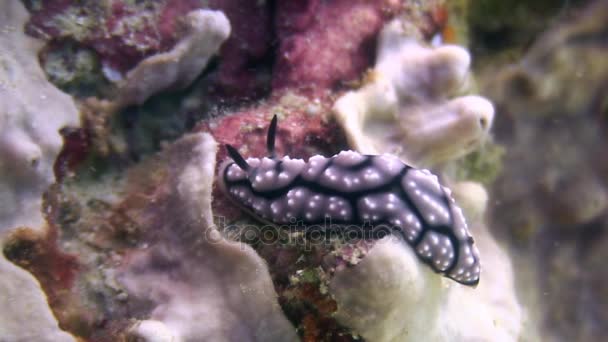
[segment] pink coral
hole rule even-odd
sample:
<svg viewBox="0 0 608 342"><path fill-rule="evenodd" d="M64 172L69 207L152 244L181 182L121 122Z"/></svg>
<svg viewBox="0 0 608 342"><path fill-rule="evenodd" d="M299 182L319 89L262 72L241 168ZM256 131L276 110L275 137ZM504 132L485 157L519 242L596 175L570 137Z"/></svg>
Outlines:
<svg viewBox="0 0 608 342"><path fill-rule="evenodd" d="M218 84L223 94L230 95L245 95L260 88L255 70L251 70L251 65L264 58L268 53L272 38L270 12L269 6L253 1L225 0L204 1L200 0L172 0L132 2L121 0L108 0L99 2L64 0L50 0L30 9L32 14L27 31L37 36L49 39L68 39L76 41L96 51L105 65L123 73L131 69L146 57L170 50L179 39L183 29L181 21L191 10L207 7L223 11L231 22L232 33L221 52L224 57L219 68Z"/></svg>
<svg viewBox="0 0 608 342"><path fill-rule="evenodd" d="M294 1L278 2L276 24L278 37L280 44L273 79L273 89L290 88L296 87L308 92L318 93L342 82L356 79L373 62L375 38L386 19L401 6L398 1L385 0L381 1L349 0L323 1L311 0L309 1Z"/></svg>
<svg viewBox="0 0 608 342"><path fill-rule="evenodd" d="M223 11L231 22L232 34L220 51L222 58L219 68L218 82L222 95L235 96L241 97L246 96L259 95L266 85L263 77L259 77L259 73L268 72L263 69L256 70L255 66L263 62L266 56L270 54L273 37L271 17L270 6L258 1L224 0L213 0L209 2L211 8Z"/></svg>
<svg viewBox="0 0 608 342"><path fill-rule="evenodd" d="M85 1L56 0L44 2L39 6L31 9L31 18L27 29L36 35L51 39L71 39L95 50L100 56L105 65L124 72L136 65L141 59L161 51L165 51L171 48L178 38L175 29L169 31L165 28L171 25L159 25L158 18L165 18L160 15L165 7L171 7L173 1L167 1L134 3L118 0L97 2ZM188 12L174 13L181 16ZM161 26L166 29L160 31Z"/></svg>
<svg viewBox="0 0 608 342"><path fill-rule="evenodd" d="M52 0L31 8L32 15L29 25L30 32L48 39L67 39L74 40L96 51L105 65L123 73L131 69L146 57L170 50L179 39L182 31L181 20L189 11L207 7L224 12L232 25L232 34L221 49L221 57L214 89L222 96L235 97L259 96L269 87L268 64L272 57L273 43L278 41L272 80L272 89L298 88L318 95L342 82L356 79L373 62L375 38L382 24L403 6L399 0L385 0L373 2L364 0L308 1L283 1L272 3L232 0L173 0L130 2L122 0L108 0L99 2L64 0Z"/></svg>

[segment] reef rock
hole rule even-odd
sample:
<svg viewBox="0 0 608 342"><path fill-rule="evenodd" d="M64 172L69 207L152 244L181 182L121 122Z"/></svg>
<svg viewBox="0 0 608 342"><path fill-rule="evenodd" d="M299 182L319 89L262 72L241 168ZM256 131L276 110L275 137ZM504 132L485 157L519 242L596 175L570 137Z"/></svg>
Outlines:
<svg viewBox="0 0 608 342"><path fill-rule="evenodd" d="M40 42L24 34L22 29L28 18L27 13L20 2L3 2L0 15L0 47L1 51L0 88L0 231L19 226L40 227L43 222L41 214L41 194L54 181L53 170L53 163L62 145L62 139L58 131L65 126L75 126L79 124L78 111L72 99L49 83L39 65L37 55L41 46Z"/></svg>
<svg viewBox="0 0 608 342"><path fill-rule="evenodd" d="M492 124L494 113L493 105L487 100L478 96L465 96L449 99L465 82L471 58L466 50L457 46L425 47L410 33L402 20L395 19L384 27L381 33L375 68L369 73L367 84L357 91L349 92L336 101L334 108L336 118L344 128L351 146L362 153L373 154L384 152L395 154L414 165L435 165L464 155L478 145L487 135Z"/></svg>
<svg viewBox="0 0 608 342"><path fill-rule="evenodd" d="M221 59L219 64L216 87L222 95L230 97L254 98L267 90L270 83L268 66L264 64L268 61L268 57L272 52L274 41L272 16L274 3L266 1L218 0L209 0L210 9L220 10L228 17L232 29L230 36L222 46L220 51Z"/></svg>

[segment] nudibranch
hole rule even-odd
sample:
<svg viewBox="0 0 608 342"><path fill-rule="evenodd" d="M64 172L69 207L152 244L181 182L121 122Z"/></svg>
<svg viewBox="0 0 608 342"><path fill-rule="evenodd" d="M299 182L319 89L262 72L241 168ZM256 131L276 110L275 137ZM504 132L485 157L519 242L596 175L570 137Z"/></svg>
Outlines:
<svg viewBox="0 0 608 342"><path fill-rule="evenodd" d="M277 158L274 148L278 117L274 116L268 129L267 144L269 157L244 159L234 147L225 145L232 161L225 164L220 173L220 186L229 198L260 220L278 225L286 225L297 222L305 226L321 225L329 222L333 225L368 227L390 227L391 231L396 232L412 247L420 260L430 266L434 271L465 285L477 286L480 275L479 252L469 231L462 211L456 204L449 189L441 185L437 177L427 170L416 169L403 163L398 157L391 155L363 155L353 151L343 151L329 158L317 155L307 161L287 157Z"/></svg>

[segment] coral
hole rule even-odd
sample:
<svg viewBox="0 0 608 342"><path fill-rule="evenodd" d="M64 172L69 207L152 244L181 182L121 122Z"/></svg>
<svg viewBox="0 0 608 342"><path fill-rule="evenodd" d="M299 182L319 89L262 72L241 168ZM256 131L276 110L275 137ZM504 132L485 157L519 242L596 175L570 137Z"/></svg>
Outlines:
<svg viewBox="0 0 608 342"><path fill-rule="evenodd" d="M216 0L209 0L209 8L220 10L228 17L232 29L231 34L220 50L221 60L217 70L217 80L214 86L221 95L232 97L253 98L269 88L270 78L269 68L266 64L274 52L271 48L273 43L272 3L268 1Z"/></svg>
<svg viewBox="0 0 608 342"><path fill-rule="evenodd" d="M61 0L57 1L34 2L30 4L32 16L28 25L28 31L42 38L57 40L73 40L97 52L106 68L122 72L130 69L142 59L156 53L170 49L179 35L175 22L175 17L186 14L188 10L170 17L163 16L164 11L175 10L168 1L130 1L116 0L94 1L69 1ZM161 23L158 19L164 19Z"/></svg>
<svg viewBox="0 0 608 342"><path fill-rule="evenodd" d="M349 327L369 341L420 341L463 341L480 340L507 341L517 340L521 329L522 312L515 297L512 272L508 257L488 234L481 222L468 220L482 257L483 271L479 286L474 289L455 284L446 284L441 278L417 261L415 254L398 239L392 236L379 241L356 266L336 272L329 286L330 292L337 302L338 309L336 317L340 323ZM484 210L485 201L473 199L477 204L464 204L465 208L473 208L474 213L468 212L466 217L474 217ZM463 194L454 193L455 197L462 199ZM481 187L482 197L488 197Z"/></svg>
<svg viewBox="0 0 608 342"><path fill-rule="evenodd" d="M155 308L149 318L163 322L180 340L192 340L206 339L215 340L295 340L295 332L284 318L276 303L276 297L264 263L250 247L226 240L214 228L211 209L211 192L215 165L214 160L216 145L209 135L198 134L180 139L167 152L172 171L171 194L167 200L167 209L174 212L159 227L166 226L165 233L156 233L167 236L154 246L132 255L129 265L119 272L117 278L133 296L146 298L154 303ZM174 265L171 277L167 277L164 265ZM184 324L184 317L194 324ZM194 151L190 155L183 151Z"/></svg>
<svg viewBox="0 0 608 342"><path fill-rule="evenodd" d="M73 337L57 328L57 323L48 306L44 295L38 283L30 273L7 261L4 257L0 255L0 304L4 308L0 322L0 334L3 341L34 341L53 342L74 341Z"/></svg>
<svg viewBox="0 0 608 342"><path fill-rule="evenodd" d="M583 12L578 19L568 21L546 32L519 63L492 77L483 84L501 111L507 114L497 127L497 141L510 146L505 156L509 165L517 164L516 168L511 167L500 177L495 187L496 192L503 200L497 210L497 216L504 225L516 227L523 219L519 216L504 217L499 214L505 210L531 216L543 217L541 224L564 228L580 226L592 222L605 212L607 204L606 197L605 166L597 156L602 154L601 146L605 141L605 129L601 126L605 121L601 116L605 94L604 86L608 80L608 65L603 57L606 51L599 37L606 28L605 21L608 16L608 6L600 2ZM520 177L534 171L534 180ZM585 40L585 44L570 43Z"/></svg>
<svg viewBox="0 0 608 342"><path fill-rule="evenodd" d="M189 86L198 77L230 33L230 25L222 12L198 9L190 12L184 19L188 29L183 36L171 50L145 58L135 67L127 73L124 79L115 80L112 99L106 99L91 97L81 100L83 128L82 134L91 154L107 156L112 154L138 156L157 151L161 141L175 139L185 132L188 120L192 115L192 102L199 103L204 101L205 92L200 97L197 91L188 99L182 94L175 96L168 95L151 100L151 104L143 105L149 98L165 90L179 91ZM132 105L138 106L124 109Z"/></svg>
<svg viewBox="0 0 608 342"><path fill-rule="evenodd" d="M196 10L189 13L186 17L188 31L170 51L151 56L143 60L133 69L128 72L124 80L118 83L118 98L116 102L119 107L135 104L141 104L152 95L167 89L180 89L189 85L199 75L210 59L218 51L220 46L230 33L230 24L222 12L206 10Z"/></svg>
<svg viewBox="0 0 608 342"><path fill-rule="evenodd" d="M360 152L371 154L386 152L395 154L414 165L435 165L462 156L477 146L487 135L493 121L494 109L490 102L480 96L463 96L448 100L462 85L469 67L470 57L467 51L457 46L443 46L435 48L427 48L406 33L408 29L402 21L396 19L385 26L381 34L376 65L369 75L367 84L357 91L348 92L335 102L334 109L336 117L346 132L350 145Z"/></svg>
<svg viewBox="0 0 608 342"><path fill-rule="evenodd" d="M215 90L223 96L251 97L260 93L268 87L269 80L267 68L251 68L261 64L269 58L272 36L271 8L268 3L252 1L228 0L196 0L126 1L122 0L84 1L65 0L61 1L29 2L32 18L28 26L30 33L62 44L63 41L75 42L78 50L93 51L99 56L105 76L112 81L116 81L143 60L148 57L171 50L183 35L183 19L189 12L201 9L221 10L226 15L232 26L232 34L223 46L220 53L223 57L217 70ZM89 78L103 77L96 71L85 75ZM51 76L56 71L49 69L48 72Z"/></svg>
<svg viewBox="0 0 608 342"><path fill-rule="evenodd" d="M266 124L275 113L281 121L277 136L277 154L306 159L315 154L330 156L351 146L365 153L389 152L416 166L433 167L448 185L452 171L442 165L473 150L486 138L493 119L493 106L482 97L459 96L471 62L467 51L456 46L427 47L421 41L434 35L445 23L442 1L277 1L195 0L79 2L64 0L29 3L33 16L28 30L55 41L51 44L73 44L76 56L86 49L96 52L104 73L118 87L115 98L85 100L83 128L62 130L65 145L54 166L59 182L47 191L44 206L49 226L42 232L24 228L13 232L3 250L7 258L32 273L40 283L61 328L84 340L297 340L336 340L340 341L518 339L523 315L514 295L510 262L488 233L482 220L489 196L479 183L465 182L450 184L470 223L472 233L481 251L482 273L479 286L473 290L443 279L422 264L403 241L390 238L379 240L331 235L322 240L301 232L289 233L256 225L218 192L213 178L227 152L213 141L232 144L244 157L265 155ZM71 74L61 50L49 49L48 70L66 85L99 72L90 60L74 64L76 73ZM256 103L247 98L224 102L207 94L258 96L272 79L272 94ZM374 47L381 29L376 66L360 81L361 75L373 62ZM465 180L487 164L474 161L466 166ZM219 50L220 57L194 86L189 87ZM361 90L342 93L362 82ZM183 91L154 96L162 91L174 89ZM192 127L194 132L170 143ZM401 20L384 24L397 14ZM87 159L91 149L100 154ZM489 169L499 162L489 158Z"/></svg>
<svg viewBox="0 0 608 342"><path fill-rule="evenodd" d="M101 65L98 57L96 53L89 49L80 47L72 42L59 42L54 44L50 44L41 55L41 65L51 82L62 90L70 94L80 97L92 96L110 84L103 76L101 72Z"/></svg>
<svg viewBox="0 0 608 342"><path fill-rule="evenodd" d="M0 35L0 44L2 48L2 67L0 71L0 202L0 231L19 226L38 227L42 225L41 206L41 193L54 181L53 172L53 163L63 143L59 131L63 126L78 126L78 112L72 99L47 82L36 57L42 44L19 31L27 19L27 14L20 3L5 3L0 18L3 26Z"/></svg>
<svg viewBox="0 0 608 342"><path fill-rule="evenodd" d="M276 25L278 38L280 42L273 79L273 89L292 88L317 94L321 94L342 82L352 81L358 78L360 73L366 69L374 57L369 53L377 33L390 13L401 7L399 1L363 1L339 0L330 2L314 0L297 2L278 2Z"/></svg>
<svg viewBox="0 0 608 342"><path fill-rule="evenodd" d="M53 164L62 143L59 131L62 126L78 124L78 112L72 100L48 82L38 64L36 56L42 45L38 41L26 36L21 30L28 18L26 10L19 1L11 1L0 4L0 50L0 242L4 247L6 231L21 226L28 226L38 230L43 224L41 195L53 181ZM3 340L12 341L19 340L68 341L72 339L57 327L57 323L50 311L39 285L33 277L11 264L1 254L0 259L0 301L4 308L14 308L10 310L4 310L0 319L0 334Z"/></svg>
<svg viewBox="0 0 608 342"><path fill-rule="evenodd" d="M214 178L216 143L207 133L187 135L170 145L161 153L132 167L126 176L111 175L96 183L78 177L63 185L53 186L46 199L51 229L41 236L26 230L13 234L5 252L9 258L35 275L49 296L49 302L62 327L81 338L105 341L121 337L138 336L143 338L163 335L185 341L193 341L201 338L233 340L295 340L295 331L280 311L266 265L250 246L224 239L214 225L211 208L212 184Z"/></svg>
<svg viewBox="0 0 608 342"><path fill-rule="evenodd" d="M482 271L479 286L473 290L454 284L448 284L420 264L413 253L400 241L392 236L377 242L356 266L336 272L330 281L329 288L338 305L337 320L369 341L414 340L494 340L509 341L518 339L523 323L522 311L515 296L510 260L489 234L483 220L488 197L484 187L471 181L452 183L448 177L447 182L453 189L454 196L464 209L473 235L480 248ZM477 148L488 137L494 116L493 105L487 100L478 96L463 96L449 99L460 91L465 83L470 60L469 52L457 46L426 47L416 39L415 29L401 19L396 19L385 26L380 35L376 66L369 74L361 89L347 93L337 100L334 106L334 114L344 129L350 144L359 151L372 154L392 152L413 165L439 168ZM444 166L443 173L455 173ZM463 310L470 310L471 314L462 314Z"/></svg>

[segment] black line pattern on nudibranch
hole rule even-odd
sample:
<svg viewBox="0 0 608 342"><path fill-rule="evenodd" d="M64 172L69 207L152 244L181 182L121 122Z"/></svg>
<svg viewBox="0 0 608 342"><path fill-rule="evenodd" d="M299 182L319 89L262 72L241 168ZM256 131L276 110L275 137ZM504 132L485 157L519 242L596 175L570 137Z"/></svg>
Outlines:
<svg viewBox="0 0 608 342"><path fill-rule="evenodd" d="M331 157L313 156L307 161L285 157L278 159L274 156L274 137L276 130L276 116L270 126L267 146L271 157L243 159L233 147L227 146L234 162L227 164L221 174L221 186L233 200L263 220L283 225L298 221L310 226L322 224L329 220L335 225L382 226L399 233L414 250L418 257L435 271L465 285L477 285L480 273L479 253L468 230L462 211L455 203L448 189L439 184L438 178L427 170L419 170L404 164L398 157L386 154L377 156L363 155L353 151L343 151Z"/></svg>

